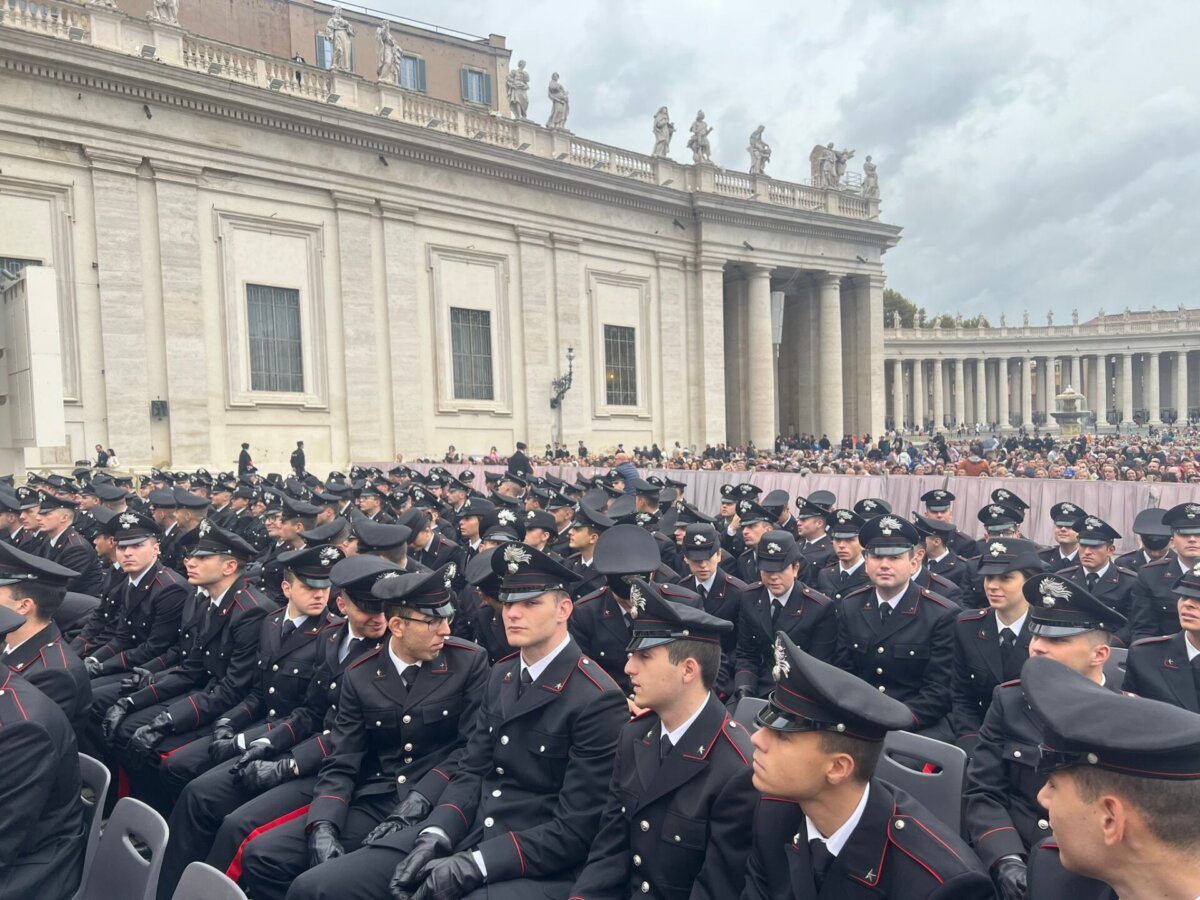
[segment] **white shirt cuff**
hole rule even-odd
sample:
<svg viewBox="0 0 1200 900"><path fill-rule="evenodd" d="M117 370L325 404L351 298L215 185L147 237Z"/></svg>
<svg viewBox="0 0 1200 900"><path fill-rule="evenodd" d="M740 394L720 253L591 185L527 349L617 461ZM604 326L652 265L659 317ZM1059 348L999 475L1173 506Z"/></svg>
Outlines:
<svg viewBox="0 0 1200 900"><path fill-rule="evenodd" d="M486 880L487 877L487 872L485 863L481 851L475 850L471 852L472 858L481 873Z"/></svg>

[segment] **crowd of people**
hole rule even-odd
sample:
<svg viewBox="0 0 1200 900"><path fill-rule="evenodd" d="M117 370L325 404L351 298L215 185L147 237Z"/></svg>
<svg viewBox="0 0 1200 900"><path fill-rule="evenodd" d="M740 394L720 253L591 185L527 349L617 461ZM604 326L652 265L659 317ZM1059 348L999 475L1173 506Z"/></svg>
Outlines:
<svg viewBox="0 0 1200 900"><path fill-rule="evenodd" d="M877 497L844 506L827 490L798 497L730 477L715 511L695 508L671 475L643 477L622 447L607 474L537 475L522 444L499 473L368 466L318 477L302 468L260 476L244 446L237 473L155 471L139 479L93 469L0 482L0 622L6 667L0 693L0 896L67 899L79 888L88 829L80 799L80 752L108 765L119 793L152 805L170 824L156 892L168 900L190 862L204 860L238 882L248 897L449 900L845 897L944 898L1197 898L1200 887L1200 503L1144 510L1132 525L1141 546L1117 557L1118 530L1066 500L1038 510L1009 488L996 488L981 509L955 512L955 494L941 487L921 495L922 512L903 516ZM1145 444L1075 441L992 451L1084 461L1109 457L1191 469L1190 435ZM950 804L929 804L892 783L880 761L889 740L901 765L929 774L949 752L968 760L963 788L951 784ZM864 439L861 445L786 453L906 454L910 445ZM1054 544L1040 547L1021 535L1030 515L1054 521ZM947 454L952 445L935 439L921 451Z"/></svg>

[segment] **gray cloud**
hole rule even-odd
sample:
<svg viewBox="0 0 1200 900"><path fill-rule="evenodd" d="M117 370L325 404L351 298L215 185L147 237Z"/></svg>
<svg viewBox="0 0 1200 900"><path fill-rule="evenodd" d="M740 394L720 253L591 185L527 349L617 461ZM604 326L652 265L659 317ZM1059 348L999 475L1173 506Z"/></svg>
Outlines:
<svg viewBox="0 0 1200 900"><path fill-rule="evenodd" d="M1101 308L1195 305L1200 233L1200 64L1191 37L1200 32L1200 5L1151 0L1133 6L1073 0L984 4L962 0L858 0L823 7L786 0L746 2L599 0L499 0L485 6L466 0L374 0L383 10L471 32L505 34L515 55L528 60L534 83L531 116L545 118L544 83L556 68L572 95L571 128L587 138L648 153L653 110L667 103L678 129L674 156L685 159L682 135L701 106L713 126L714 160L744 172L747 134L761 122L774 152L769 174L794 181L808 178L808 153L814 143L832 140L858 150L852 169L869 153L880 167L885 220L905 226L904 239L886 258L889 284L932 310L996 316L1002 306L1043 318L1047 309L1091 315Z"/></svg>

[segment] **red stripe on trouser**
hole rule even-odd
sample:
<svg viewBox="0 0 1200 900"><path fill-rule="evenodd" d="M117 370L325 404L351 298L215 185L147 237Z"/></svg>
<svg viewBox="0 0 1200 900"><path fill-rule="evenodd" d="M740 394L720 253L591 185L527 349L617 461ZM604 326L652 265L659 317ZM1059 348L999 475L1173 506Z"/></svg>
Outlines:
<svg viewBox="0 0 1200 900"><path fill-rule="evenodd" d="M225 874L235 882L239 881L242 873L242 858L243 852L249 842L268 831L307 814L311 804L307 804L302 807L264 824L251 831L241 843Z"/></svg>
<svg viewBox="0 0 1200 900"><path fill-rule="evenodd" d="M120 799L131 795L131 787L128 774L122 766L117 766L117 798Z"/></svg>

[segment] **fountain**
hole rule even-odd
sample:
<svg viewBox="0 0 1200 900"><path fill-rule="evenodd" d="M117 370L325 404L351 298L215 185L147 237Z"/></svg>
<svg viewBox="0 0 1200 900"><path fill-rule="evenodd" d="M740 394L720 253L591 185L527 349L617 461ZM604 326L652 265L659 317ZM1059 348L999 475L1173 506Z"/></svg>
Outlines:
<svg viewBox="0 0 1200 900"><path fill-rule="evenodd" d="M1062 437L1078 437L1081 433L1081 421L1087 415L1087 411L1084 407L1085 397L1068 385L1063 391L1055 396L1057 409L1050 413L1058 425Z"/></svg>

